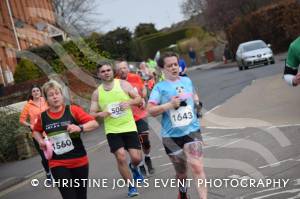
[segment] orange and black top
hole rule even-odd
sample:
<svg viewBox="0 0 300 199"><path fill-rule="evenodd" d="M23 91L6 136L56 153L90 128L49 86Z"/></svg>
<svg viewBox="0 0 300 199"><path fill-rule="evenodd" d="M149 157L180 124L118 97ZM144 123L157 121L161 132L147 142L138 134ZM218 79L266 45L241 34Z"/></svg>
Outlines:
<svg viewBox="0 0 300 199"><path fill-rule="evenodd" d="M87 123L95 118L87 114L81 107L74 105L70 106L64 106L62 110L58 112L52 112L48 110L42 113L34 127L34 131L42 133L44 131L48 135L50 135L57 132L66 131L68 124L75 124L77 125ZM83 166L88 164L88 160L86 152L79 133L73 133L69 135L72 141L74 148L70 151L63 154L58 155L54 153L52 159L48 161L50 168L61 166L68 168L74 168Z"/></svg>

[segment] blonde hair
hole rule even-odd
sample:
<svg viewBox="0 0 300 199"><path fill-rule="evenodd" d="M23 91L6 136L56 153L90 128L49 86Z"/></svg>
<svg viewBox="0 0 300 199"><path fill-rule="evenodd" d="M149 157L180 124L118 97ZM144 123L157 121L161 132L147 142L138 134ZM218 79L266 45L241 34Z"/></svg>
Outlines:
<svg viewBox="0 0 300 199"><path fill-rule="evenodd" d="M62 95L63 91L62 93L62 88L61 83L60 85L57 81L53 80L49 80L51 81L46 82L42 87L43 94L46 99L47 99L47 94L48 90L53 89L59 90L61 93Z"/></svg>

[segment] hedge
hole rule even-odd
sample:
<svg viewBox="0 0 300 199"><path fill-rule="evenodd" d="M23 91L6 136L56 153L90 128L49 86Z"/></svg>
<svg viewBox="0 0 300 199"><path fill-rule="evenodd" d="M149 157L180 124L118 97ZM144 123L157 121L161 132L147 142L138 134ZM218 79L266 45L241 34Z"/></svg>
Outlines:
<svg viewBox="0 0 300 199"><path fill-rule="evenodd" d="M297 0L287 0L273 5L264 7L246 16L236 19L234 23L227 28L226 32L229 43L230 48L235 52L237 48L240 43L248 41L258 39L263 39L266 43L270 43L274 52L279 52L286 51L291 41L292 41L300 35L300 3L297 2Z"/></svg>
<svg viewBox="0 0 300 199"><path fill-rule="evenodd" d="M177 44L180 40L191 37L196 37L200 39L204 37L206 33L202 28L198 27L187 27L189 28L185 28L170 32L161 32L153 34L138 38L134 41L136 50L140 53L140 57L143 59L146 59L150 57L154 57L156 51L167 47L172 44Z"/></svg>
<svg viewBox="0 0 300 199"><path fill-rule="evenodd" d="M0 133L0 162L8 161L17 160L18 158L17 150L15 142L15 136L20 133L23 133L28 131L29 130L24 128L26 127L21 127L19 123L19 113L15 113L7 111L8 110L1 109L0 112L0 126L1 124Z"/></svg>

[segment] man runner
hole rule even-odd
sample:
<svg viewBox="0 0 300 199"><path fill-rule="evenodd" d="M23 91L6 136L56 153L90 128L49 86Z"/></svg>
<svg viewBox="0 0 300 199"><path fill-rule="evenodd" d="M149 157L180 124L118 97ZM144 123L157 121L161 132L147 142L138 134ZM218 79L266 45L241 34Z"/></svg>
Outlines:
<svg viewBox="0 0 300 199"><path fill-rule="evenodd" d="M124 180L128 181L132 179L126 159L126 154L125 150L127 150L131 160L129 166L133 174L135 181L139 180L143 181L143 177L140 173L137 167L141 161L141 154L140 143L138 138L136 125L133 116L130 106L137 105L142 103L141 97L136 93L132 87L127 81L116 79L114 79L114 74L112 65L106 61L97 65L97 76L102 80L102 84L94 91L91 101L90 114L96 117L104 118L104 126L107 139L111 152L114 154L117 161L119 171ZM137 189L133 186L128 186L128 196L131 197L138 195Z"/></svg>
<svg viewBox="0 0 300 199"><path fill-rule="evenodd" d="M160 82L156 84L151 93L148 103L148 110L150 115L155 116L162 114L161 126L162 124L161 132L162 140L165 150L174 166L176 173L177 180L184 181L187 177L187 164L189 164L196 183L200 179L205 180L205 175L203 165L202 139L199 122L196 116L196 108L199 104L199 99L196 93L191 80L187 77L180 77L179 74L178 55L172 52L167 52L161 55L158 61L158 65L164 72L166 80ZM187 199L187 186L179 187L178 199ZM201 199L207 199L207 189L203 186L197 186L197 190Z"/></svg>
<svg viewBox="0 0 300 199"><path fill-rule="evenodd" d="M292 42L289 47L284 74L284 78L287 83L292 86L296 86L300 84L300 73L298 73L298 69L300 64L300 36Z"/></svg>
<svg viewBox="0 0 300 199"><path fill-rule="evenodd" d="M135 74L129 72L129 69L127 61L122 61L116 64L116 69L118 78L128 81L132 86L139 94L143 99L143 103L141 105L137 106L132 106L133 115L135 120L139 137L145 157L143 163L143 160L140 164L140 169L143 175L146 175L146 170L144 165L144 161L147 166L149 174L154 174L154 168L153 168L151 159L150 154L150 149L151 147L149 137L149 129L147 119L147 112L145 108L145 99L147 96L147 91L142 80L139 75Z"/></svg>

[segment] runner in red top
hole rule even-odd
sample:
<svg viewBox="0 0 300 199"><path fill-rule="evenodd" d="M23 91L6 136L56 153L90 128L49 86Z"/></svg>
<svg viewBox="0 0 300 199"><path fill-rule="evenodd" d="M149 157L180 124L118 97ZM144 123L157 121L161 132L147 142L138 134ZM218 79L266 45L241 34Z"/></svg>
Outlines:
<svg viewBox="0 0 300 199"><path fill-rule="evenodd" d="M145 163L147 166L149 174L154 174L154 168L153 168L151 159L150 155L150 151L151 147L149 137L149 128L147 120L147 112L145 106L145 100L147 93L146 89L142 80L139 75L135 74L129 72L129 67L127 61L122 61L116 64L117 77L121 79L126 80L130 83L143 99L143 103L139 106L132 106L132 109L137 128L140 140L145 157L144 160L146 161L140 163L140 169L143 174L143 175L147 175L147 173L144 164Z"/></svg>
<svg viewBox="0 0 300 199"><path fill-rule="evenodd" d="M53 150L53 154L52 159L49 160L49 166L55 182L59 182L62 183L62 179L67 179L68 186L58 186L60 193L64 199L77 198L85 199L87 196L87 188L84 184L84 179L88 179L88 160L86 152L79 134L86 131L91 131L95 129L99 126L93 117L84 112L83 109L75 105L65 105L62 93L62 87L55 81L52 80L44 84L43 89L43 93L48 103L49 109L43 112L39 118L33 129L33 135L42 150L46 150L46 144L42 136L44 131L52 144ZM79 187L71 187L75 180L79 183Z"/></svg>

